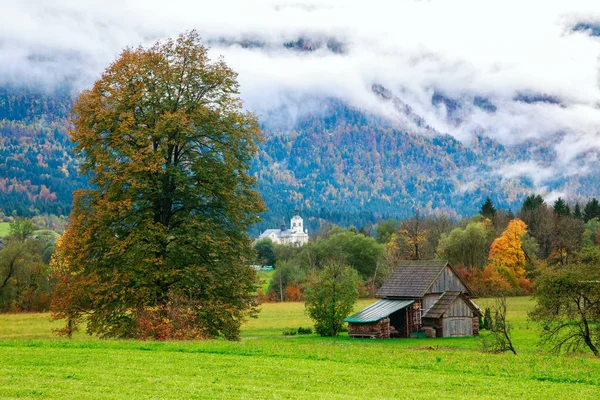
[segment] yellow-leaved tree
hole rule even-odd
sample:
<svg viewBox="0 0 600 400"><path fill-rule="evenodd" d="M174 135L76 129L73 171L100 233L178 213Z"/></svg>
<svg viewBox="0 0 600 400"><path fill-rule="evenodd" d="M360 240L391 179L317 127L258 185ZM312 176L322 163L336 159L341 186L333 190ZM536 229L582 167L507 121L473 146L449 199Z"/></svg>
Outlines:
<svg viewBox="0 0 600 400"><path fill-rule="evenodd" d="M501 236L494 240L491 246L488 258L490 262L484 269L483 277L491 292L506 291L521 292L529 290L531 283L525 276L525 270L526 258L525 253L522 247L522 238L527 232L527 225L521 220L517 218L509 222L508 226Z"/></svg>

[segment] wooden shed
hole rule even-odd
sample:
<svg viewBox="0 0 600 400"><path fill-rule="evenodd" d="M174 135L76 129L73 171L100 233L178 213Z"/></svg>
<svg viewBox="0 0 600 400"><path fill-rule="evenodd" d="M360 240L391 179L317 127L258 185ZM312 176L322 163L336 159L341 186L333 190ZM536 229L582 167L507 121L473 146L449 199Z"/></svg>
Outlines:
<svg viewBox="0 0 600 400"><path fill-rule="evenodd" d="M425 335L430 337L471 336L479 334L478 318L481 314L481 310L472 300L475 296L473 292L447 261L403 261L376 294L380 299L375 303L345 319L348 324L348 336L383 338L421 336Z"/></svg>

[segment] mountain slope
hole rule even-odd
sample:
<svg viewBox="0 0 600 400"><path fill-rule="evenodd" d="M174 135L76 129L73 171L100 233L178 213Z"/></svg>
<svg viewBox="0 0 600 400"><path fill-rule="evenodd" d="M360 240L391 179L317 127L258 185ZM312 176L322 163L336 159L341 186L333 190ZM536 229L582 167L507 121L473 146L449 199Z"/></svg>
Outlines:
<svg viewBox="0 0 600 400"><path fill-rule="evenodd" d="M4 86L0 88L0 212L8 215L12 214L29 216L40 213L68 214L71 206L72 191L84 185L85 181L77 172L77 164L70 152L72 146L68 139L68 116L71 104L71 97L68 92L62 91L47 92L30 88Z"/></svg>
<svg viewBox="0 0 600 400"><path fill-rule="evenodd" d="M451 214L466 215L475 213L488 194L498 206L516 208L527 194L535 190L536 182L528 175L499 173L498 168L534 161L541 163L550 162L556 155L547 143L532 140L511 147L500 144L482 134L473 136L467 144L434 130L406 104L381 87L374 86L374 95L384 101L391 101L400 118L386 118L370 114L335 99L316 99L318 110L282 124L272 124L266 118L263 128L264 139L251 167L268 208L254 232L280 225L282 217L288 218L295 208L300 208L311 232L328 223L361 226L386 217L407 218L416 207L426 212L444 211ZM68 113L73 99L66 90L47 93L29 88L0 87L0 211L6 214L29 215L37 213L67 214L70 210L72 190L85 186L85 178L77 174L77 163L70 152L72 145L68 139ZM574 193L594 195L600 188L600 184L588 176L568 175L564 177L549 178L549 189L568 187ZM459 111L461 102L435 94L431 101L446 102ZM418 128L419 133L415 133L409 126Z"/></svg>

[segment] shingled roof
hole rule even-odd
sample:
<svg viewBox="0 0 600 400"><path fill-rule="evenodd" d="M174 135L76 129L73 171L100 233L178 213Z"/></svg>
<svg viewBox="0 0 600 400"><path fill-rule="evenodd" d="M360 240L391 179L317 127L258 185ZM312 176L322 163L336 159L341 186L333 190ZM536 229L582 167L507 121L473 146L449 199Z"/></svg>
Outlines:
<svg viewBox="0 0 600 400"><path fill-rule="evenodd" d="M447 261L431 260L426 261L421 260L417 261L402 261L393 274L381 287L377 293L377 297L383 298L390 297L395 297L418 298L422 297L430 286L448 263Z"/></svg>

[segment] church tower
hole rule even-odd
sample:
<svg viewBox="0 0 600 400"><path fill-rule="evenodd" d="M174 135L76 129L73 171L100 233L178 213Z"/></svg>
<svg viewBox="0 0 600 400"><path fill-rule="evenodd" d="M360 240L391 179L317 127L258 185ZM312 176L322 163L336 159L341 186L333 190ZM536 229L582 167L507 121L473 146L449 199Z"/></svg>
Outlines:
<svg viewBox="0 0 600 400"><path fill-rule="evenodd" d="M296 209L294 215L291 219L291 229L292 233L304 233L303 223L303 219L299 216L299 211L300 210Z"/></svg>

